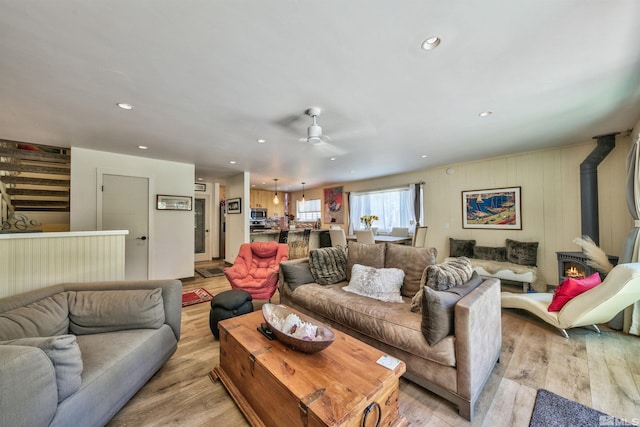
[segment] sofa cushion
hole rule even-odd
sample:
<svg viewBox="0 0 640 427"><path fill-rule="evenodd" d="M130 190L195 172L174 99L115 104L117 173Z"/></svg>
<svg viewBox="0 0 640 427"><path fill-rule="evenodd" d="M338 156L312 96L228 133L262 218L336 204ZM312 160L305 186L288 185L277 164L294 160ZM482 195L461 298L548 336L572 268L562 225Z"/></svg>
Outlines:
<svg viewBox="0 0 640 427"><path fill-rule="evenodd" d="M347 280L350 280L351 276L351 270L354 264L358 264L378 268L385 268L385 254L386 246L384 243L376 244L367 244L350 241L348 242L347 257Z"/></svg>
<svg viewBox="0 0 640 427"><path fill-rule="evenodd" d="M473 251L473 258L481 260L485 260L502 262L506 261L506 247L494 247L478 246L474 246Z"/></svg>
<svg viewBox="0 0 640 427"><path fill-rule="evenodd" d="M411 246L387 243L385 258L385 268L397 268L402 270L405 274L403 284L401 291L403 296L412 297L417 293L420 288L422 276L425 269L428 265L436 264L437 248L421 247L413 247Z"/></svg>
<svg viewBox="0 0 640 427"><path fill-rule="evenodd" d="M324 285L332 284L346 280L346 255L344 247L338 246L316 249L311 251L309 255L309 264L311 273L315 282Z"/></svg>
<svg viewBox="0 0 640 427"><path fill-rule="evenodd" d="M402 286L405 274L404 271L396 268L385 268L379 269L372 267L355 264L352 270L351 279L348 286L344 287L343 290L382 301L403 303L403 301L400 290Z"/></svg>
<svg viewBox="0 0 640 427"><path fill-rule="evenodd" d="M70 324L69 328L71 332L77 335L91 334L109 332L131 329L156 329L162 326L165 320L162 293L160 288L144 290L130 290L72 291L68 292Z"/></svg>
<svg viewBox="0 0 640 427"><path fill-rule="evenodd" d="M601 283L601 276L597 272L583 279L567 278L555 289L550 305L548 307L548 312L556 312L561 310L563 306L575 297L593 288Z"/></svg>
<svg viewBox="0 0 640 427"><path fill-rule="evenodd" d="M475 271L469 281L460 286L452 287L444 291L437 291L425 286L421 304L422 318L421 326L423 334L429 345L433 346L446 337L455 333L454 328L454 306L460 299L469 293L481 284L483 280Z"/></svg>
<svg viewBox="0 0 640 427"><path fill-rule="evenodd" d="M61 335L59 336L23 338L0 342L0 345L13 345L35 347L40 348L47 356L54 367L57 388L58 402L60 402L80 389L81 377L83 366L80 350L74 335Z"/></svg>
<svg viewBox="0 0 640 427"><path fill-rule="evenodd" d="M68 303L66 293L62 292L24 306L13 309L0 314L0 340L8 340L21 338L47 336L55 336L68 333L69 329Z"/></svg>
<svg viewBox="0 0 640 427"><path fill-rule="evenodd" d="M313 283L315 280L311 272L309 262L302 262L294 263L284 262L279 264L283 273L284 279L292 290L294 290L299 286L304 284Z"/></svg>
<svg viewBox="0 0 640 427"><path fill-rule="evenodd" d="M521 242L509 239L506 239L506 251L507 261L517 264L532 266L537 266L537 256L538 242Z"/></svg>
<svg viewBox="0 0 640 427"><path fill-rule="evenodd" d="M461 240L449 238L450 246L450 257L466 257L470 258L474 256L473 249L475 245L476 241L474 240Z"/></svg>

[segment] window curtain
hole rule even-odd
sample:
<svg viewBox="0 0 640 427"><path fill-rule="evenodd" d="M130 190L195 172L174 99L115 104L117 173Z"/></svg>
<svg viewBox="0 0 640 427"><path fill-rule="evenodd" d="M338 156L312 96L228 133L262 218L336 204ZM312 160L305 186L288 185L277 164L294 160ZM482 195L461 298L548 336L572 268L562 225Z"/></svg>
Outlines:
<svg viewBox="0 0 640 427"><path fill-rule="evenodd" d="M355 234L354 230L360 226L360 212L364 212L363 203L363 199L354 192L349 192L349 230L348 234L351 235Z"/></svg>
<svg viewBox="0 0 640 427"><path fill-rule="evenodd" d="M619 263L639 262L640 258L640 161L639 144L640 146L640 136L639 134L632 146L627 158L627 170L626 193L627 206L634 220L634 227L629 234L626 241L620 258ZM640 335L640 302L637 302L625 309L623 317L623 331L635 335Z"/></svg>

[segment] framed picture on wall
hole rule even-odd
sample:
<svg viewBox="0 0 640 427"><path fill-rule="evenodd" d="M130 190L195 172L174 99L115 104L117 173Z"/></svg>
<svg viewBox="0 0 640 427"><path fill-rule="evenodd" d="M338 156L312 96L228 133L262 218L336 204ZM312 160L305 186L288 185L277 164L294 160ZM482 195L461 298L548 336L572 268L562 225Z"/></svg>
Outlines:
<svg viewBox="0 0 640 427"><path fill-rule="evenodd" d="M241 212L241 198L234 198L232 199L227 199L226 202L227 209L227 213L232 214L240 214Z"/></svg>
<svg viewBox="0 0 640 427"><path fill-rule="evenodd" d="M343 224L344 222L343 186L338 187L328 188L324 188L324 222L334 224Z"/></svg>
<svg viewBox="0 0 640 427"><path fill-rule="evenodd" d="M463 217L462 222L463 228L469 229L473 228L480 229L507 229L522 230L521 213L521 187L509 187L492 189L467 191L462 191L462 199Z"/></svg>
<svg viewBox="0 0 640 427"><path fill-rule="evenodd" d="M192 210L192 197L188 196L161 195L160 195L158 193L157 197L157 201L156 210L185 210L189 211Z"/></svg>

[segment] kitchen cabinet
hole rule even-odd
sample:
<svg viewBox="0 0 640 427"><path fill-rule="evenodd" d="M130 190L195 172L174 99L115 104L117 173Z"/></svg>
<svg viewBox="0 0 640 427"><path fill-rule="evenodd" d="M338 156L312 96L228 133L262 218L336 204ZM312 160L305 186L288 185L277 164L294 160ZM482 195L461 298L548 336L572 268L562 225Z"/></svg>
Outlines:
<svg viewBox="0 0 640 427"><path fill-rule="evenodd" d="M273 204L274 191L260 190L250 190L250 208L267 208L267 217L283 217L285 208L284 205L285 193L278 191L278 197L281 202L277 205Z"/></svg>

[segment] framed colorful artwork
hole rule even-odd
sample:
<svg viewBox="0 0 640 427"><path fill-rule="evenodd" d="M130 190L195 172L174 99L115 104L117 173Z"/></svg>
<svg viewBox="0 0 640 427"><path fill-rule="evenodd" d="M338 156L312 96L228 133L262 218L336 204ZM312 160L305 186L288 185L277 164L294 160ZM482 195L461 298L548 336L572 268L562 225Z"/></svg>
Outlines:
<svg viewBox="0 0 640 427"><path fill-rule="evenodd" d="M343 224L344 222L343 186L338 187L328 188L324 188L324 223L339 224Z"/></svg>
<svg viewBox="0 0 640 427"><path fill-rule="evenodd" d="M509 187L507 188L501 188L481 190L463 191L462 196L463 218L462 222L463 228L470 229L474 228L479 229L503 229L522 230L521 213L521 187Z"/></svg>

